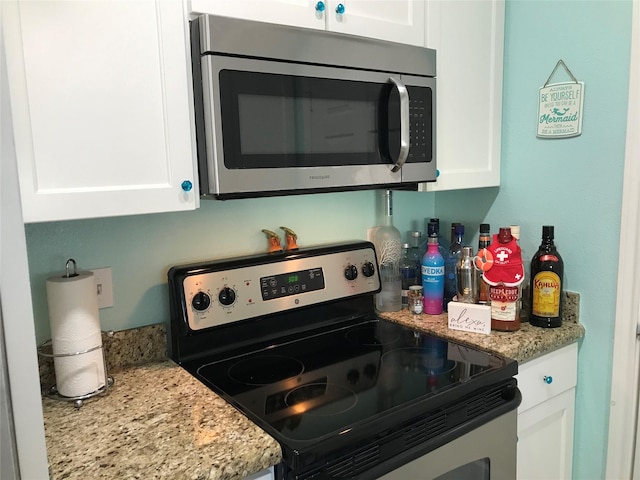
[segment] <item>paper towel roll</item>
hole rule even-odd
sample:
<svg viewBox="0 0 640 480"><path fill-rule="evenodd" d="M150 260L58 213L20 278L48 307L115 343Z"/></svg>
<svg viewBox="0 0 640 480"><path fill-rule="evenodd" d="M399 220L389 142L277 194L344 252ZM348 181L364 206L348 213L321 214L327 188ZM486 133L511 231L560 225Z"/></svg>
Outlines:
<svg viewBox="0 0 640 480"><path fill-rule="evenodd" d="M105 368L102 348L100 348L88 353L70 356L55 356L57 355L81 352L102 345L102 340L95 278L92 272L81 272L77 275L68 277L56 276L47 279L46 285L55 373L57 390L62 396L71 397L82 396L94 392L105 385Z"/></svg>

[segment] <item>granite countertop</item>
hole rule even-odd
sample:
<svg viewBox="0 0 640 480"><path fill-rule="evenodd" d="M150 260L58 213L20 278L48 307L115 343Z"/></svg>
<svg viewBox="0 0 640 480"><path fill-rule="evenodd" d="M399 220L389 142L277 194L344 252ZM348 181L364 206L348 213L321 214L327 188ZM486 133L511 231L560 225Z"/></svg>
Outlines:
<svg viewBox="0 0 640 480"><path fill-rule="evenodd" d="M88 400L77 410L72 403L43 398L46 440L51 479L188 479L193 480L240 479L281 462L281 449L276 441L171 360L142 366L137 366L114 372L115 384L106 395Z"/></svg>
<svg viewBox="0 0 640 480"><path fill-rule="evenodd" d="M118 333L106 342L107 365L116 382L106 395L89 400L78 410L72 404L43 397L43 405L50 474L52 479L208 479L236 480L277 464L283 459L278 443L229 404L171 361L167 361L163 348L165 333L162 324ZM517 332L492 332L488 335L448 330L446 315L413 315L406 311L379 314L389 320L468 345L516 359L522 363L574 342L585 335L584 327L577 322L579 296L571 293L564 301L563 324L560 328L546 329L534 327L525 322ZM150 363L132 366L122 363L126 357L130 363L133 357ZM51 374L51 367L41 366L41 374Z"/></svg>

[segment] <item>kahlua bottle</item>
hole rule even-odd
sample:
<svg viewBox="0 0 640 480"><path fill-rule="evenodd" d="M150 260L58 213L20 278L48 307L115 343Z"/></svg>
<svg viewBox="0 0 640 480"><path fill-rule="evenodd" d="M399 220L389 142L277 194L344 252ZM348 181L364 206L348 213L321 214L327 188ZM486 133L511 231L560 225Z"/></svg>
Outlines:
<svg viewBox="0 0 640 480"><path fill-rule="evenodd" d="M561 326L562 322L561 315L563 284L563 261L554 244L554 226L542 226L542 241L538 250L531 260L530 300L531 308L529 320L532 325L548 328Z"/></svg>

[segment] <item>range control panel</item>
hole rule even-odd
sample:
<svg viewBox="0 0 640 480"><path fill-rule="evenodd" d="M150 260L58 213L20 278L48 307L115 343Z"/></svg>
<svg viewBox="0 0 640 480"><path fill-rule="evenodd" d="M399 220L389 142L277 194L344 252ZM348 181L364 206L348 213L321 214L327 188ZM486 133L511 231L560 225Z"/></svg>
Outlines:
<svg viewBox="0 0 640 480"><path fill-rule="evenodd" d="M182 291L188 324L191 330L199 330L219 325L368 293L376 293L381 287L373 245L361 241L353 250L335 252L322 250L316 255L308 251L300 255L291 254L275 260L267 257L256 257L256 265L238 261L237 266L231 261L224 268L216 269L207 264L200 267L192 265L182 281Z"/></svg>

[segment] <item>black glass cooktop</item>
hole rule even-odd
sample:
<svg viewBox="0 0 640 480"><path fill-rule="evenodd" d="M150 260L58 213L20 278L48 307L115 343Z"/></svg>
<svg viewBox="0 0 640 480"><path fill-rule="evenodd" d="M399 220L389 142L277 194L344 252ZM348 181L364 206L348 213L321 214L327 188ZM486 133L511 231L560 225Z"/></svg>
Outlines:
<svg viewBox="0 0 640 480"><path fill-rule="evenodd" d="M348 436L353 430L366 431L367 425L381 428L385 418L393 416L393 423L401 422L403 416L414 417L421 411L431 411L463 397L466 391L473 392L508 379L517 373L516 362L431 336L385 320L370 320L348 325L337 326L321 333L283 343L275 343L264 348L221 360L188 367L198 378L237 407L279 440L295 447L331 437Z"/></svg>

